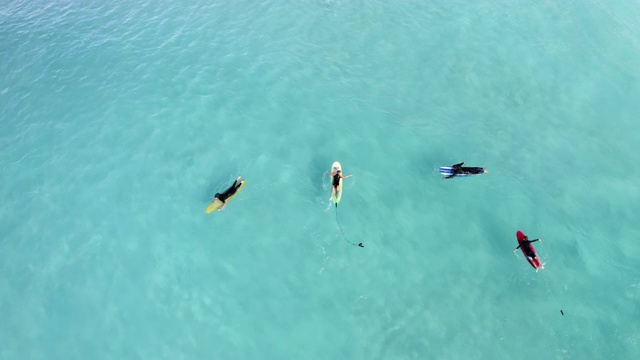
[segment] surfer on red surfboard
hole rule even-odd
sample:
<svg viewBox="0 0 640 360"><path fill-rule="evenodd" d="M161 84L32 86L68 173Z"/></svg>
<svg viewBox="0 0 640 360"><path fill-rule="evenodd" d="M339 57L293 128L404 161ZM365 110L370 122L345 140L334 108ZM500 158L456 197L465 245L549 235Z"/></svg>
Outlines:
<svg viewBox="0 0 640 360"><path fill-rule="evenodd" d="M539 239L529 240L527 236L521 231L517 231L517 234L516 234L519 245L513 250L515 251L520 248L530 264L536 269L536 273L540 269L544 269L544 265L540 262L535 250L531 244L531 243L541 240Z"/></svg>

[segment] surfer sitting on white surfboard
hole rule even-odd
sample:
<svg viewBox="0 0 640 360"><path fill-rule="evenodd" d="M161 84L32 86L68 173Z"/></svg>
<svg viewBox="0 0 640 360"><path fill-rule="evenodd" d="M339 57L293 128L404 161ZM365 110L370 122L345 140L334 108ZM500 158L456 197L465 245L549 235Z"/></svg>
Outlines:
<svg viewBox="0 0 640 360"><path fill-rule="evenodd" d="M453 173L450 175L443 177L443 179L449 179L459 175L467 174L468 175L475 175L484 173L488 172L485 168L477 167L464 167L462 166L466 163L464 162L457 164L451 166Z"/></svg>
<svg viewBox="0 0 640 360"><path fill-rule="evenodd" d="M222 193L223 194L217 193L215 194L215 198L216 198L223 202L223 205L217 210L220 211L226 206L226 202L229 198L235 194L242 184L240 181L241 177L240 175L229 188Z"/></svg>
<svg viewBox="0 0 640 360"><path fill-rule="evenodd" d="M514 249L514 253L518 249L522 247L527 257L528 257L532 260L537 258L536 254L533 250L531 246L529 246L529 244L540 240L541 239L528 240L528 236L525 236L524 239L520 245Z"/></svg>
<svg viewBox="0 0 640 360"><path fill-rule="evenodd" d="M332 179L332 189L331 198L333 198L336 193L336 192L340 191L340 179L347 178L352 176L352 174L344 176L341 171L342 170L338 170L335 172L328 175L333 178Z"/></svg>

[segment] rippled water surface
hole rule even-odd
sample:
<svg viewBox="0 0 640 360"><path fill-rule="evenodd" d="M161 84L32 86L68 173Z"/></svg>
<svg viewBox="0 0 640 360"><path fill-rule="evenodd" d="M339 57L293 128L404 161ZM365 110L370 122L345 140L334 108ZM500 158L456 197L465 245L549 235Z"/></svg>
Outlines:
<svg viewBox="0 0 640 360"><path fill-rule="evenodd" d="M640 359L640 247L637 147L640 142L640 5L634 1L262 1L43 1L0 1L0 359ZM543 241L535 244L546 270L536 273L515 249L517 229ZM206 215L203 208L240 174L248 185L222 212ZM344 181L344 195L337 211L329 203L330 183L325 173L336 159L352 177ZM442 181L436 168L463 161L490 169L488 175Z"/></svg>

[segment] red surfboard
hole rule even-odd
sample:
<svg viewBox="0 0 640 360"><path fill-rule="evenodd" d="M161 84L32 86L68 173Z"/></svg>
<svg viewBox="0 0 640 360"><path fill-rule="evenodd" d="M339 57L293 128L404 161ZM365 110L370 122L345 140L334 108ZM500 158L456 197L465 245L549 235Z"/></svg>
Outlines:
<svg viewBox="0 0 640 360"><path fill-rule="evenodd" d="M536 269L536 271L540 269L544 269L543 265L539 261L537 254L534 248L531 243L526 243L525 240L526 235L521 231L517 231L517 238L520 248L528 262ZM532 259L528 257L524 247L530 248L535 255L536 253L536 257Z"/></svg>

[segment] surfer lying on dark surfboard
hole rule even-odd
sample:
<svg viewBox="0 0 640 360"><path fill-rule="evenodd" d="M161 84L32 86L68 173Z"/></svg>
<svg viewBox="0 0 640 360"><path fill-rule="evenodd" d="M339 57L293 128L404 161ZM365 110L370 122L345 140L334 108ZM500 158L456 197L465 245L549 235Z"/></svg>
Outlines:
<svg viewBox="0 0 640 360"><path fill-rule="evenodd" d="M485 168L479 167L464 167L462 166L466 163L464 162L458 164L452 165L452 169L453 173L450 175L443 177L443 179L449 179L454 177L458 175L476 175L489 172Z"/></svg>
<svg viewBox="0 0 640 360"><path fill-rule="evenodd" d="M332 179L332 189L331 198L333 198L336 192L340 191L340 179L342 179L347 178L352 176L351 174L346 176L342 174L341 170L337 170L337 171L330 174L328 175L333 178Z"/></svg>
<svg viewBox="0 0 640 360"><path fill-rule="evenodd" d="M222 193L217 193L215 194L215 198L216 198L223 202L223 205L217 211L221 211L226 205L227 200L236 193L236 192L240 187L242 184L240 180L242 176L239 176L229 188Z"/></svg>
<svg viewBox="0 0 640 360"><path fill-rule="evenodd" d="M521 246L526 256L532 259L537 259L537 255L530 244L534 242L541 240L539 239L529 240L527 236L525 236L521 243L514 250L514 252L518 250Z"/></svg>

